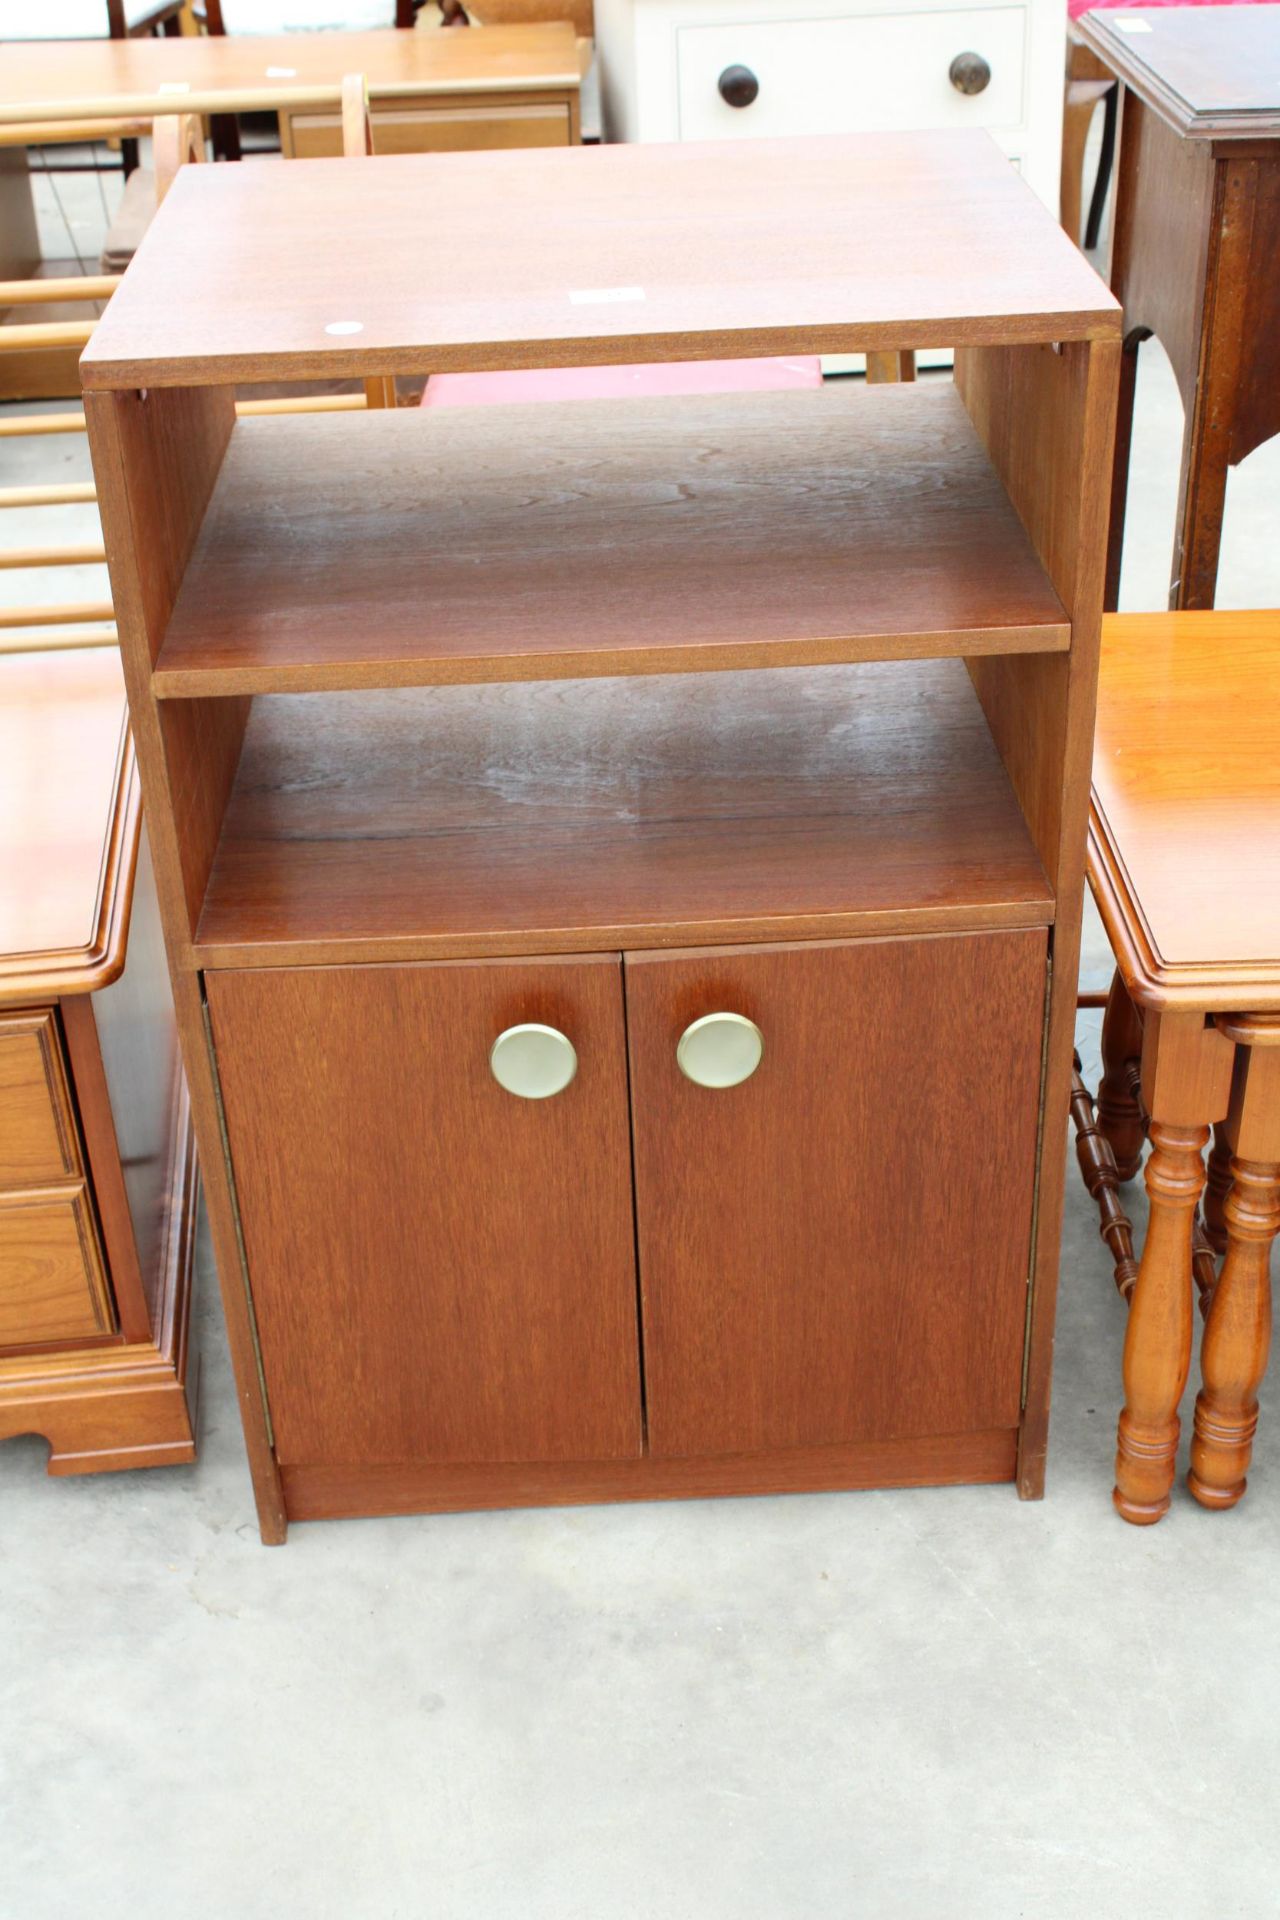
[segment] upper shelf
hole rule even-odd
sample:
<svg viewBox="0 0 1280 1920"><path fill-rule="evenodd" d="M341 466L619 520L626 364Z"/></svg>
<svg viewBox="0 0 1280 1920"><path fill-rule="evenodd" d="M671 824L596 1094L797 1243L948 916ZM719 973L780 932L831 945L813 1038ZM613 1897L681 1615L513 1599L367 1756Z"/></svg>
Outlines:
<svg viewBox="0 0 1280 1920"><path fill-rule="evenodd" d="M1121 311L1106 288L986 133L968 131L381 157L371 163L319 159L300 165L183 168L80 362L86 389L304 379L323 376L631 362L914 346L1057 341L1118 334Z"/></svg>
<svg viewBox="0 0 1280 1920"><path fill-rule="evenodd" d="M850 383L806 392L244 419L237 424L157 662L153 690L163 697L708 670L883 658L1067 649L1069 621L949 382L864 388Z"/></svg>

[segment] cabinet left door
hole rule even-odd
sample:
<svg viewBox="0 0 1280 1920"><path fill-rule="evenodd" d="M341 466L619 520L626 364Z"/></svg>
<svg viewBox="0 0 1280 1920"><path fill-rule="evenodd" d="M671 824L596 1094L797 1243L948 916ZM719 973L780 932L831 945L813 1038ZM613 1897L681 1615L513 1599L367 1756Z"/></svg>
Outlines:
<svg viewBox="0 0 1280 1920"><path fill-rule="evenodd" d="M559 959L223 972L206 975L206 992L277 1455L283 1464L600 1460L640 1454L642 1426L621 965L617 955ZM526 1022L553 1028L573 1042L578 1066L571 1083L550 1097L522 1098L497 1083L488 1058L499 1033Z"/></svg>

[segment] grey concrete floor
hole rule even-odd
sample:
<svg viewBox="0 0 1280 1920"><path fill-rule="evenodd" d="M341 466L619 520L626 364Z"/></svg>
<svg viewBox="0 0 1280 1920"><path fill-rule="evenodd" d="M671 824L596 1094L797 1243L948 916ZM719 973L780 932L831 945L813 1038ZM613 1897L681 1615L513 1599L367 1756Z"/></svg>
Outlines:
<svg viewBox="0 0 1280 1920"><path fill-rule="evenodd" d="M1115 1519L1109 1499L1123 1316L1090 1205L1072 1171L1068 1188L1048 1499L1024 1506L1004 1487L370 1521L297 1527L284 1551L259 1546L207 1243L202 1243L197 1310L205 1350L200 1462L190 1469L49 1482L36 1439L0 1447L0 1920L276 1920L804 1920L864 1914L871 1920L1209 1920L1280 1915L1280 1705L1275 1596L1280 1587L1280 1423L1264 1415L1249 1498L1231 1515L1205 1515L1182 1490L1160 1528L1134 1531ZM1177 394L1157 347L1144 349L1124 598L1133 607L1164 604L1179 431ZM1279 442L1232 475L1221 604L1280 604ZM0 485L79 472L82 443L0 443ZM52 536L48 517L10 515L0 537L14 545ZM1085 977L1109 977L1105 941L1089 916ZM1087 1075L1096 1078L1096 1016L1080 1029Z"/></svg>

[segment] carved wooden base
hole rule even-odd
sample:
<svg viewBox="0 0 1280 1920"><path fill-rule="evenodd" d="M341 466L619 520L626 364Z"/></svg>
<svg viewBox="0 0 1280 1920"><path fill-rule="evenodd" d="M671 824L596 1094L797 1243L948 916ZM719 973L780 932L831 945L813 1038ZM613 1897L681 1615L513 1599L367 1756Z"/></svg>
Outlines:
<svg viewBox="0 0 1280 1920"><path fill-rule="evenodd" d="M189 1341L190 1298L198 1207L199 1182L189 1110L184 1091L177 1125L164 1256L156 1303L156 1336L153 1342L104 1346L0 1361L0 1439L35 1433L50 1442L49 1475L69 1475L143 1466L183 1464L195 1459L198 1364Z"/></svg>

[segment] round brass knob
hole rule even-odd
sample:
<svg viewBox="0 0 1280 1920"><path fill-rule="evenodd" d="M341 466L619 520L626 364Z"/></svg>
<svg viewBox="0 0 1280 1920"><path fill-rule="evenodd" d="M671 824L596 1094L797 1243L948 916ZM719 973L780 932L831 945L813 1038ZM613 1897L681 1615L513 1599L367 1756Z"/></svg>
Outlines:
<svg viewBox="0 0 1280 1920"><path fill-rule="evenodd" d="M758 78L750 68L740 64L732 64L719 75L718 89L723 99L732 107L740 109L750 106L757 98L760 90Z"/></svg>
<svg viewBox="0 0 1280 1920"><path fill-rule="evenodd" d="M963 94L972 96L982 93L989 84L992 76L991 67L984 57L974 51L966 51L957 55L950 64L949 77L953 86Z"/></svg>
<svg viewBox="0 0 1280 1920"><path fill-rule="evenodd" d="M686 1028L678 1043L676 1058L681 1072L693 1083L707 1088L726 1089L742 1084L755 1072L763 1056L764 1045L761 1031L750 1018L732 1012L715 1012L699 1018Z"/></svg>
<svg viewBox="0 0 1280 1920"><path fill-rule="evenodd" d="M495 1079L507 1092L524 1099L537 1100L551 1097L563 1091L574 1080L578 1063L575 1049L567 1036L552 1027L536 1023L524 1023L505 1029L494 1042L489 1057L489 1065Z"/></svg>

